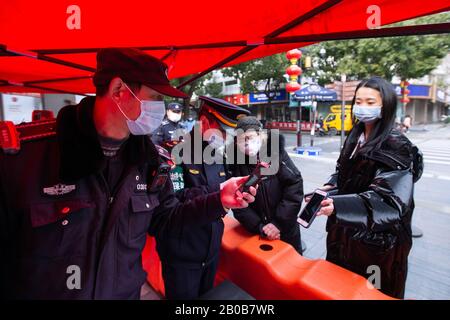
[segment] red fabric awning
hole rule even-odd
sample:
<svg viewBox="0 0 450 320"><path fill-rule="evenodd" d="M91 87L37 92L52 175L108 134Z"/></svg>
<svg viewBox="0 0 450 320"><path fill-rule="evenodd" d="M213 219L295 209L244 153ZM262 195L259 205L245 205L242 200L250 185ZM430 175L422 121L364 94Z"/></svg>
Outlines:
<svg viewBox="0 0 450 320"><path fill-rule="evenodd" d="M140 47L150 54L164 59L169 66L169 78L174 78L199 73L219 64L227 66L304 46L320 40L325 36L334 33L367 30L368 8L375 5L380 8L382 25L449 10L450 4L448 0L425 1L421 0L279 0L275 1L265 0L254 1L230 0L226 2L196 1L159 1L129 0L120 4L110 1L78 0L74 2L61 1L57 2L45 0L36 2L11 0L3 2L0 11L0 60L0 91L57 92L92 93L94 89L90 77L95 67L96 49L103 47ZM72 15L66 11L70 4L76 4L80 9L80 29L70 30L67 26L67 19ZM287 36L312 36L305 41L269 45L270 40ZM39 57L19 56L13 53L38 53ZM61 61L72 65L60 65Z"/></svg>

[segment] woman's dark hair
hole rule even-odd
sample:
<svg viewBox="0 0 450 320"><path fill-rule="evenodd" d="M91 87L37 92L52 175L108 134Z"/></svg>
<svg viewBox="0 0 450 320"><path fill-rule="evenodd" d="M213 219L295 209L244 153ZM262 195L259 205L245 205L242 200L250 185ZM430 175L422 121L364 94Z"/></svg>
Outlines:
<svg viewBox="0 0 450 320"><path fill-rule="evenodd" d="M380 93L382 101L381 119L377 121L373 130L368 138L364 148L372 149L377 146L378 146L386 139L394 125L395 121L397 106L397 96L392 84L380 77L372 77L372 78L363 80L360 82L355 91L355 95L352 101L352 113L356 98L356 93L361 87L370 88L376 90ZM364 123L358 123L355 127L356 133L358 136L364 129Z"/></svg>

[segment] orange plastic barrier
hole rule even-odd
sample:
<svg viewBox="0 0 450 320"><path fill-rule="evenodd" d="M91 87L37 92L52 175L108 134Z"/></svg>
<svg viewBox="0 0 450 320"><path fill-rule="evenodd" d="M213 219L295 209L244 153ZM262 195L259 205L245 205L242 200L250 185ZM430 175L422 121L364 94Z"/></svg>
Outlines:
<svg viewBox="0 0 450 320"><path fill-rule="evenodd" d="M369 289L366 279L349 271L324 260L309 260L298 254L293 247L279 240L269 241L262 239L258 236L250 235L234 218L226 217L225 222L225 231L222 243L220 264L218 276L223 279L227 279L233 282L257 299L336 299L394 299L373 288Z"/></svg>
<svg viewBox="0 0 450 320"><path fill-rule="evenodd" d="M158 254L156 250L156 242L154 237L147 236L146 244L142 253L142 261L144 270L147 272L147 281L152 287L159 295L164 296L165 294L164 284L162 276L162 271L160 259Z"/></svg>
<svg viewBox="0 0 450 320"><path fill-rule="evenodd" d="M216 284L228 279L257 299L287 299L291 300L298 299L336 300L343 299L393 299L370 286L366 279L345 269L324 260L309 260L298 254L293 247L281 241L268 241L247 233L235 218L225 217L225 230L222 242L220 263L216 280ZM155 240L149 237L143 253L143 265L148 274L147 280L158 293L164 295L164 287L162 279L160 261L155 249Z"/></svg>

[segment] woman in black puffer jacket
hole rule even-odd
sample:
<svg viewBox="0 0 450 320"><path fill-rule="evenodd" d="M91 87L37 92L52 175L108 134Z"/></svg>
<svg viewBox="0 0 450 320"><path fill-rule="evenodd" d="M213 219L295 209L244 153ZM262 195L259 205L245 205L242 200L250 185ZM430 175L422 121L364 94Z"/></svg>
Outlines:
<svg viewBox="0 0 450 320"><path fill-rule="evenodd" d="M389 82L377 77L362 81L357 87L353 103L353 113L358 121L347 138L337 163L336 171L322 189L333 190L334 195L322 202L322 207L319 214L328 215L327 228L327 260L370 279L373 284L378 284L381 291L394 297L403 298L407 273L408 257L412 244L411 229L411 220L414 207L413 195L415 182L420 178L423 168L421 153L404 135L393 129L397 102L396 94Z"/></svg>
<svg viewBox="0 0 450 320"><path fill-rule="evenodd" d="M290 244L301 254L301 244L300 231L297 221L297 215L301 207L303 196L303 181L300 172L290 158L284 148L284 137L276 132L263 131L261 123L254 117L246 117L239 120L236 129L235 160L231 168L234 176L243 176L250 175L256 166L257 160L265 161L260 155L267 156L271 161L271 169L275 172L265 176L259 187L255 202L245 209L233 210L235 216L248 231L261 236L270 240L279 239Z"/></svg>

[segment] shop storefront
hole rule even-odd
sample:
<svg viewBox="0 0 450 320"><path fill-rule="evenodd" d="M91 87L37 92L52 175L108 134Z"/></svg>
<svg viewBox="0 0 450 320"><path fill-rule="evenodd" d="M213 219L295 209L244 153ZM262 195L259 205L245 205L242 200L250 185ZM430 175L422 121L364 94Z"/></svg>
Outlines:
<svg viewBox="0 0 450 320"><path fill-rule="evenodd" d="M284 89L273 93L273 95L270 100L265 93L238 94L225 97L224 99L232 103L248 108L252 114L269 127L271 123L278 123L278 126L289 128L297 122L297 106L289 103L289 96ZM442 89L434 87L430 85L411 85L407 86L410 91L408 96L410 100L406 106L406 113L412 117L415 124L422 124L436 122L440 120L442 115L449 113L448 109L450 98ZM317 117L325 117L331 112L330 109L332 105L340 104L339 100L334 102L318 102L317 109ZM309 122L311 117L310 106L306 105L302 105L302 122ZM397 117L401 118L402 110L402 106L400 102L401 93L400 86L393 84L399 98Z"/></svg>
<svg viewBox="0 0 450 320"><path fill-rule="evenodd" d="M408 97L410 101L407 104L405 110L405 115L410 115L412 118L413 124L426 124L440 121L442 115L447 114L448 104L448 98L444 90L434 87L431 85L414 85L412 84L408 86L409 93ZM397 111L397 115L400 119L402 111L402 105L399 100ZM394 85L398 96L400 97L401 93L399 85Z"/></svg>

